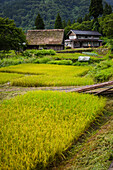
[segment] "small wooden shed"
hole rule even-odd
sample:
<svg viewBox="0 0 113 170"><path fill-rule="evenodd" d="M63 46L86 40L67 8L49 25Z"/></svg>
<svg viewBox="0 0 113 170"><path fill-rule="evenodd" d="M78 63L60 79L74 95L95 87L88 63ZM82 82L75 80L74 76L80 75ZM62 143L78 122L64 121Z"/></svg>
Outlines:
<svg viewBox="0 0 113 170"><path fill-rule="evenodd" d="M43 48L47 49L62 50L64 49L64 30L62 29L45 29L43 30L28 30L27 33L26 37L28 42L28 44L27 48L30 49L36 49Z"/></svg>

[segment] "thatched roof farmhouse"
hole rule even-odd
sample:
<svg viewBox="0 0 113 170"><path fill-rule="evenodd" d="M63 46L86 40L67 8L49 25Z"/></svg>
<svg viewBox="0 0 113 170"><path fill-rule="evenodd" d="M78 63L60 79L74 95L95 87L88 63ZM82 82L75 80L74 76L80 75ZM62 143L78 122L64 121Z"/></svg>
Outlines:
<svg viewBox="0 0 113 170"><path fill-rule="evenodd" d="M65 49L64 48L64 30L62 29L47 29L43 30L28 30L27 33L27 37L26 35L28 43L28 48L31 48L29 49L34 48L39 49L41 47L48 49L61 50Z"/></svg>

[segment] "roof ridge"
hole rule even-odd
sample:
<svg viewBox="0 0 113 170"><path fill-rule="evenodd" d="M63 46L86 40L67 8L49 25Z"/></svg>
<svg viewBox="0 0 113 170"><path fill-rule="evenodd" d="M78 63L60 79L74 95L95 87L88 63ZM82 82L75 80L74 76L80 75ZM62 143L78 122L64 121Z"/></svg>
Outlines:
<svg viewBox="0 0 113 170"><path fill-rule="evenodd" d="M42 29L44 30L40 29L41 30L35 29L37 30L27 30L27 32L40 32L53 31L64 31L64 29Z"/></svg>

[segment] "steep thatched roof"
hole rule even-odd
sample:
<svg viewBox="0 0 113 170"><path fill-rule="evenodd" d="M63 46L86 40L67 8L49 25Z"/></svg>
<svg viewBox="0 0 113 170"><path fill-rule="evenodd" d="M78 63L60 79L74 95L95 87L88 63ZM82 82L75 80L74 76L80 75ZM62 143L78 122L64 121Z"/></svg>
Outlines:
<svg viewBox="0 0 113 170"><path fill-rule="evenodd" d="M64 30L62 29L48 29L46 30L28 30L27 33L27 37L28 45L44 45L51 44L55 44L59 45L63 43L64 34Z"/></svg>

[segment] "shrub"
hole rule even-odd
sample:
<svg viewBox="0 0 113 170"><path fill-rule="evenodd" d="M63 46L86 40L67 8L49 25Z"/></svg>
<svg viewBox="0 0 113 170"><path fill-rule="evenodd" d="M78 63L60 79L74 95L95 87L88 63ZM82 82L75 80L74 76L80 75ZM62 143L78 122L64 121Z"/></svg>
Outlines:
<svg viewBox="0 0 113 170"><path fill-rule="evenodd" d="M96 82L101 82L108 81L110 78L111 77L113 76L113 64L112 60L105 60L107 61L103 61L96 65L93 69L89 71L89 74L93 77Z"/></svg>

